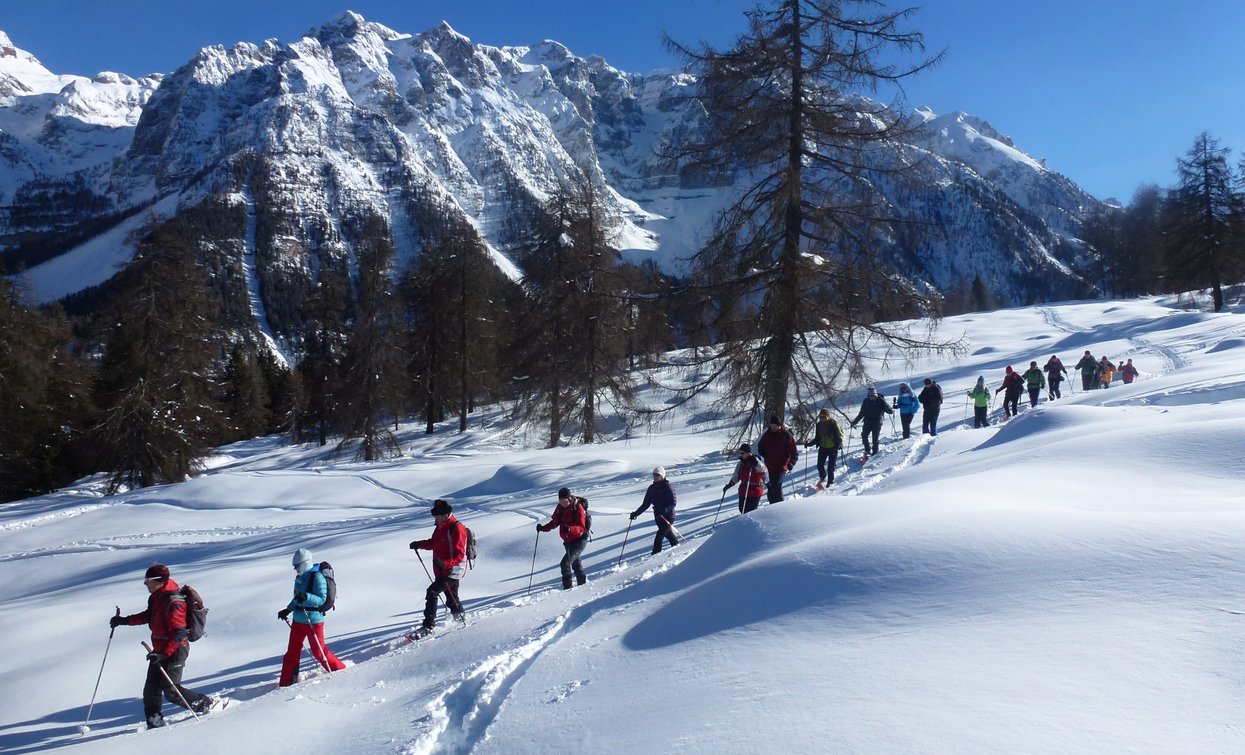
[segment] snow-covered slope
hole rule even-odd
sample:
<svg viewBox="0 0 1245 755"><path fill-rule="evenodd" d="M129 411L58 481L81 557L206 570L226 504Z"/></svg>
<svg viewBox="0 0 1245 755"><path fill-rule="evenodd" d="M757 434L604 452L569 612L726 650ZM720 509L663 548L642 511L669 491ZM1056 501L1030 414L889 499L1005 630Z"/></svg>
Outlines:
<svg viewBox="0 0 1245 755"><path fill-rule="evenodd" d="M508 49L474 43L444 24L420 34L403 34L348 12L292 42L205 47L173 74L136 81L111 73L88 79L52 75L31 56L6 42L0 62L0 157L8 169L0 193L0 247L11 271L23 267L32 293L42 300L58 299L114 275L113 259L77 253L73 277L51 261L170 198L181 216L223 202L241 211L211 219L213 252L236 268L251 253L268 311L296 311L318 264L351 259L366 218L381 217L390 227L401 263L418 254L439 228L472 229L490 244L507 275L522 275L507 258L541 204L582 170L606 203L613 236L632 257L653 257L670 272L681 272L715 212L739 192L743 177L673 171L658 158L657 148L686 142L700 125L687 95L696 80L675 70L631 75L596 57L580 57L554 41ZM889 204L921 234L895 238L890 257L902 276L938 291L964 289L979 276L1000 301L1046 300L1080 291L1078 223L1095 200L976 119L920 112L913 117L928 124L925 138L878 154L882 164L919 157L921 175L901 182L881 172L872 183L873 199ZM256 324L279 336L292 334L295 322Z"/></svg>
<svg viewBox="0 0 1245 755"><path fill-rule="evenodd" d="M898 381L936 377L946 393L939 436L897 440L888 424L880 456L841 464L829 493L813 495L805 459L796 466L786 500L742 518L721 494L733 461L719 452L727 432L691 411L647 435L590 446L532 451L499 411L482 411L466 434L405 427L402 459L359 465L265 439L221 449L210 471L192 482L100 498L91 484L0 508L0 675L8 691L0 708L0 750L144 753L186 748L191 727L196 752L799 752L1237 752L1245 748L1239 717L1245 686L1239 655L1245 610L1245 507L1242 503L1245 309L1209 315L1164 300L1063 304L947 319L943 328L970 339L963 362L922 362L873 375L888 396ZM144 630L120 627L111 642L88 735L79 735L108 641L107 616L143 607L142 571L155 560L203 592L211 607L208 636L193 647L185 680L192 687L234 700L222 713L140 734ZM1059 354L1068 364L1085 349L1139 366L1138 382L1046 401L1002 425L975 431L965 423L964 389L981 373L996 386L1004 368ZM471 623L411 645L400 635L419 620L427 577L406 543L430 532L429 504L445 496L479 537L481 557L462 585ZM351 667L327 677L304 655L304 681L288 689L274 688L288 629L274 615L291 596L290 554L301 545L335 564L341 593L328 622L328 644ZM548 517L561 484L590 499L596 535L585 554L589 585L566 592L556 589L560 544L532 527ZM683 545L651 557L652 519L629 520L659 462L678 493Z"/></svg>

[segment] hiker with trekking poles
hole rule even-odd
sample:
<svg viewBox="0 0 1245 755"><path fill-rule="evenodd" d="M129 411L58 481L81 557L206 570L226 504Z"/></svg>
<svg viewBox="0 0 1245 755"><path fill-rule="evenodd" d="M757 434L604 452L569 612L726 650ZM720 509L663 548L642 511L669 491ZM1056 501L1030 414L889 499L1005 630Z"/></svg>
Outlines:
<svg viewBox="0 0 1245 755"><path fill-rule="evenodd" d="M740 514L745 514L754 510L758 507L761 495L765 492L765 485L767 478L766 466L752 453L752 449L750 443L743 443L739 448L740 459L735 467L731 478L723 487L724 496L732 486L738 483L739 509Z"/></svg>
<svg viewBox="0 0 1245 755"><path fill-rule="evenodd" d="M465 613L459 597L460 582L466 571L468 534L467 528L454 517L452 506L444 499L436 499L430 511L435 527L431 537L424 540L412 541L409 546L424 564L419 549L432 550L433 571L430 577L432 581L426 591L422 626L415 634L422 636L434 631L441 593L445 594L445 601L453 619L461 623L466 623ZM427 575L427 565L423 566Z"/></svg>
<svg viewBox="0 0 1245 755"><path fill-rule="evenodd" d="M152 646L146 645L148 666L142 697L147 729L166 726L162 712L163 698L196 714L209 712L216 700L181 684L186 662L189 655L189 642L186 601L167 566L156 563L146 570L143 583L149 594L147 607L144 611L126 616L120 615L120 611L110 618L109 627L146 625L150 626Z"/></svg>
<svg viewBox="0 0 1245 755"><path fill-rule="evenodd" d="M558 503L547 524L536 523L538 544L540 533L558 529L566 552L560 563L562 589L567 590L572 589L572 573L578 586L586 585L587 579L580 560L589 540L590 532L590 520L587 511L587 501L581 497L573 495L567 486L558 490ZM533 560L534 573L535 550ZM531 579L529 576L529 591Z"/></svg>
<svg viewBox="0 0 1245 755"><path fill-rule="evenodd" d="M285 687L298 682L299 662L304 642L309 641L312 655L329 672L346 668L344 664L326 647L324 635L324 612L330 604L329 598L330 594L327 574L322 572L327 562L313 563L311 552L305 548L298 548L291 559L296 573L292 599L286 607L277 612L277 617L291 626L286 653L283 657L278 686Z"/></svg>
<svg viewBox="0 0 1245 755"><path fill-rule="evenodd" d="M771 415L768 420L768 428L762 435L758 442L757 450L766 467L768 479L768 502L772 504L784 500L783 482L786 474L794 469L798 458L798 447L794 435L783 423L778 415Z"/></svg>
<svg viewBox="0 0 1245 755"><path fill-rule="evenodd" d="M853 430L856 424L863 420L861 437L864 445L864 453L862 461L879 452L879 438L881 427L881 418L883 413L892 415L892 422L894 412L885 399L873 386L868 386L867 394L856 417L849 422Z"/></svg>
<svg viewBox="0 0 1245 755"><path fill-rule="evenodd" d="M681 540L673 524L675 520L676 494L666 478L664 467L658 466L652 470L653 481L646 491L642 504L630 514L630 520L634 521L638 517L651 506L657 527L652 554L660 553L663 546L663 540L668 540L672 547L677 546Z"/></svg>

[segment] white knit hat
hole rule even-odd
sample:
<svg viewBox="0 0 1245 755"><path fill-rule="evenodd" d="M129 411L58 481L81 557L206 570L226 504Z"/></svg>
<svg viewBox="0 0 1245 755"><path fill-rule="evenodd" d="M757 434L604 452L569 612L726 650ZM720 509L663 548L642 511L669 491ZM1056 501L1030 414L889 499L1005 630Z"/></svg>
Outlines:
<svg viewBox="0 0 1245 755"><path fill-rule="evenodd" d="M664 479L666 475L664 467L659 465L652 470L652 474L660 477Z"/></svg>

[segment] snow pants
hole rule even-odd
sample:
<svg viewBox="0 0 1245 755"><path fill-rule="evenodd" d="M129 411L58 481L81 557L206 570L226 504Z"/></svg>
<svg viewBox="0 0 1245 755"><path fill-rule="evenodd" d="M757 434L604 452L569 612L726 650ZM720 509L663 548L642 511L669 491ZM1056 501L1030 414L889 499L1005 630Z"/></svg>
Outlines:
<svg viewBox="0 0 1245 755"><path fill-rule="evenodd" d="M922 432L931 435L937 435L937 425L940 409L936 408L932 410L924 409L922 419Z"/></svg>
<svg viewBox="0 0 1245 755"><path fill-rule="evenodd" d="M910 428L915 415L914 413L902 413L901 411L900 415L902 430L902 436L905 440L910 437Z"/></svg>
<svg viewBox="0 0 1245 755"><path fill-rule="evenodd" d="M1059 386L1062 381L1061 379L1051 378L1049 381L1049 389L1052 399L1058 399L1062 398Z"/></svg>
<svg viewBox="0 0 1245 755"><path fill-rule="evenodd" d="M1031 407L1036 407L1038 404L1041 388L1037 387L1030 387L1028 391Z"/></svg>
<svg viewBox="0 0 1245 755"><path fill-rule="evenodd" d="M456 618L462 618L465 613L458 596L460 580L451 578L447 576L439 576L427 588L422 627L431 628L435 626L435 620L439 605L439 596L443 591L446 597L446 602L452 615Z"/></svg>
<svg viewBox="0 0 1245 755"><path fill-rule="evenodd" d="M671 526L674 522L674 514L673 511L665 522L662 517L655 514L654 518L657 526L658 530L655 536L652 554L656 554L661 552L664 540L668 540L672 547L678 545L678 541L671 530L667 523L668 521Z"/></svg>
<svg viewBox="0 0 1245 755"><path fill-rule="evenodd" d="M784 500L783 493L783 483L786 472L785 469L780 468L776 470L769 468L768 473L767 494L768 502L772 504Z"/></svg>
<svg viewBox="0 0 1245 755"><path fill-rule="evenodd" d="M1093 373L1088 374L1082 373L1083 390L1086 391L1093 389L1095 386L1095 379Z"/></svg>
<svg viewBox="0 0 1245 755"><path fill-rule="evenodd" d="M974 428L989 427L988 414L989 406L974 406Z"/></svg>
<svg viewBox="0 0 1245 755"><path fill-rule="evenodd" d="M572 585L572 572L577 584L582 585L586 583L586 575L582 568L581 557L588 541L588 535L586 534L580 538L569 543L564 543L566 553L560 563L563 589L571 589Z"/></svg>
<svg viewBox="0 0 1245 755"><path fill-rule="evenodd" d="M880 424L876 425L866 424L862 426L862 438L864 449L864 453L868 455L873 455L878 453L879 447ZM870 444L870 438L872 438L872 447Z"/></svg>
<svg viewBox="0 0 1245 755"><path fill-rule="evenodd" d="M189 644L184 644L172 655L166 656L163 660L149 663L147 674L142 696L145 716L149 726L163 726L162 709L162 697L172 703L181 707L189 706L196 709L204 703L206 696L181 685L185 663L189 654ZM170 680L173 686L168 685Z"/></svg>
<svg viewBox="0 0 1245 755"><path fill-rule="evenodd" d="M830 448L818 448L817 468L819 476L819 480L825 482L834 483L834 476L835 466L838 450L837 446Z"/></svg>
<svg viewBox="0 0 1245 755"><path fill-rule="evenodd" d="M327 647L324 640L324 623L310 624L292 622L287 650L283 657L279 685L281 687L289 686L298 680L299 663L303 644L309 640L311 655L330 671L337 671L346 667Z"/></svg>
<svg viewBox="0 0 1245 755"><path fill-rule="evenodd" d="M1005 412L1005 416L1016 416L1018 413L1018 404L1020 393L1007 391L1004 395L1004 400L1003 404Z"/></svg>
<svg viewBox="0 0 1245 755"><path fill-rule="evenodd" d="M741 496L739 499L739 510L740 514L745 514L758 509L760 498L759 496L749 496L745 497Z"/></svg>

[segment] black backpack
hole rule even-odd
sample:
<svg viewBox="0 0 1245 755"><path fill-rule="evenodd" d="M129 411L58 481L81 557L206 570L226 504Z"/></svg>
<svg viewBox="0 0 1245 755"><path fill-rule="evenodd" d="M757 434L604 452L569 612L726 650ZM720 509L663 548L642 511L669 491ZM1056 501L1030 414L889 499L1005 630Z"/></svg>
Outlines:
<svg viewBox="0 0 1245 755"><path fill-rule="evenodd" d="M588 500L582 497L576 496L576 501L583 508L585 517L585 529L590 541L591 540L592 528L592 516L588 508Z"/></svg>
<svg viewBox="0 0 1245 755"><path fill-rule="evenodd" d="M472 530L460 521L458 523L466 533L466 539L465 556L468 562L469 568L474 568L474 562L477 557L477 543L476 538Z"/></svg>
<svg viewBox="0 0 1245 755"><path fill-rule="evenodd" d="M326 583L326 598L324 602L320 607L306 610L314 610L323 613L334 609L337 595L337 588L334 570L330 563L326 561L322 561L319 565L319 571L324 576Z"/></svg>
<svg viewBox="0 0 1245 755"><path fill-rule="evenodd" d="M187 639L193 643L203 637L206 632L206 625L208 610L198 592L188 585L183 585L178 592L169 600L174 601L179 599L185 603L186 609L186 619Z"/></svg>

